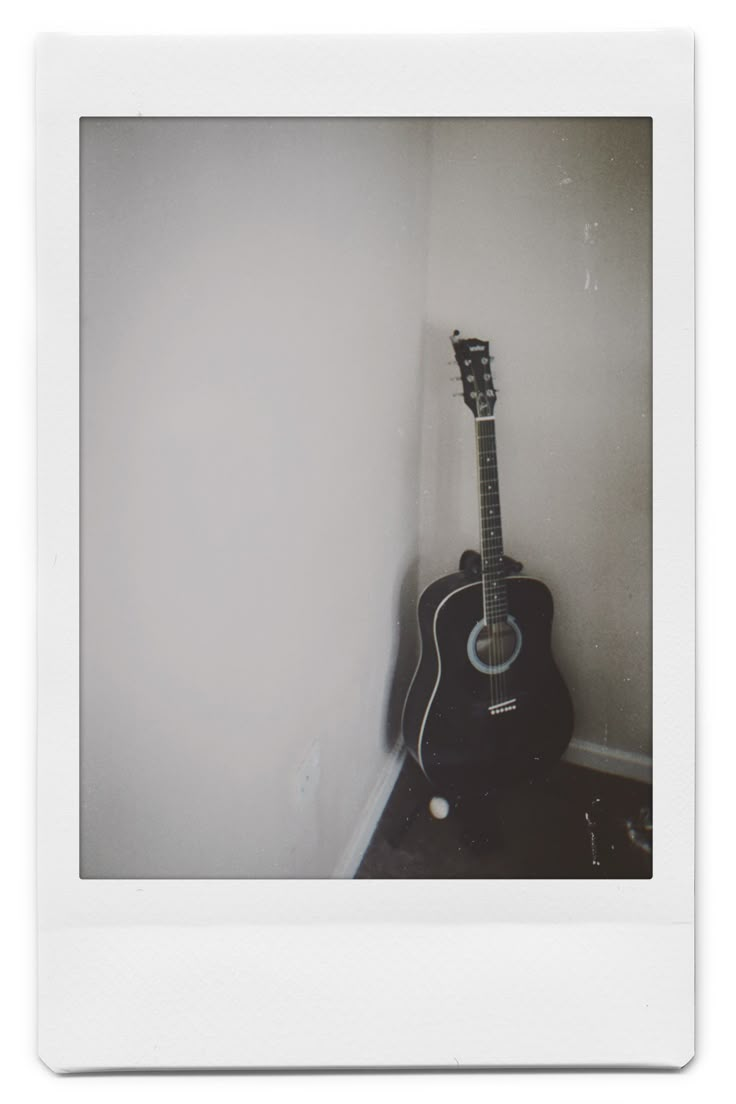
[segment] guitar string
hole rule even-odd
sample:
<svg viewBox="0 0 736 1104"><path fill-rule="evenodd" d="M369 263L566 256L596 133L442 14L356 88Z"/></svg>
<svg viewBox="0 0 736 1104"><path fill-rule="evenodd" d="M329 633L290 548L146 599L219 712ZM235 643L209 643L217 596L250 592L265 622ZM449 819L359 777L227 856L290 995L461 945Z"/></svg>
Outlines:
<svg viewBox="0 0 736 1104"><path fill-rule="evenodd" d="M478 478L479 515L481 554L481 572L483 611L483 619L485 624L489 673L489 688L491 707L504 699L496 696L500 687L496 659L496 648L488 589L491 583L488 577L490 551L489 546L489 535L486 531L486 512L484 508L486 470L487 462L483 430L483 426L489 424L478 420L483 415L482 396L483 390L477 377L475 358L471 356L469 364L475 389L477 480Z"/></svg>
<svg viewBox="0 0 736 1104"><path fill-rule="evenodd" d="M492 422L477 422L479 479L481 520L482 567L490 569L491 593L484 602L484 612L488 637L490 666L502 669L506 658L504 639L503 623L506 619L506 590L502 568L503 551L497 459L495 444L495 427ZM507 700L508 687L507 672L503 669L491 673L492 705ZM494 689L500 692L494 702ZM478 393L477 378L473 372ZM484 595L488 591L484 585ZM498 632L495 626L498 619ZM483 482L490 478L490 483Z"/></svg>
<svg viewBox="0 0 736 1104"><path fill-rule="evenodd" d="M493 423L476 421L477 452L481 535L481 560L484 600L484 618L486 625L489 653L491 705L498 704L506 700L507 684L506 672L503 668L505 657L503 625L504 616L500 618L496 632L496 615L505 613L506 598L502 570L502 539L497 461L495 454L495 435ZM473 375L476 386L476 399L480 398L481 389L473 366ZM489 573L492 591L489 595L486 578Z"/></svg>
<svg viewBox="0 0 736 1104"><path fill-rule="evenodd" d="M488 466L490 470L491 486L490 508L491 512L491 553L493 565L493 625L494 637L497 642L497 660L501 670L501 701L506 701L506 674L503 668L504 649L503 620L503 589L502 576L503 562L501 538L494 534L499 532L500 513L498 499L498 470L495 461L495 423L490 422L487 427L489 461Z"/></svg>
<svg viewBox="0 0 736 1104"><path fill-rule="evenodd" d="M495 691L498 683L493 680L497 679L494 641L489 614L489 597L487 591L487 559L488 551L484 517L483 491L485 475L484 466L485 460L483 447L483 433L482 428L485 423L479 421L476 413L475 427L476 431L476 448L479 510L482 596L483 608L483 619L485 623L488 648L489 683L491 706L504 699L495 697ZM478 409L478 383L473 366L473 373L476 389L476 412Z"/></svg>
<svg viewBox="0 0 736 1104"><path fill-rule="evenodd" d="M505 662L504 628L507 621L507 590L503 574L503 556L500 499L494 421L479 421L485 416L484 409L490 409L485 382L481 385L477 373L477 359L469 349L469 341L464 341L461 348L455 348L456 358L463 374L469 368L471 381L475 386L476 444L481 542L481 568L484 618L488 648L489 686L492 706L507 701L508 683ZM487 577L490 573L492 595L488 593ZM489 345L485 342L485 353L490 363ZM498 632L495 631L496 618L499 613ZM490 485L483 482L490 477Z"/></svg>
<svg viewBox="0 0 736 1104"><path fill-rule="evenodd" d="M491 705L495 704L494 665L494 645L489 616L489 597L487 591L487 550L484 520L483 489L485 476L482 434L483 423L476 419L475 425L476 436L477 473L478 485L480 538L482 597L483 609L483 620L485 624L488 649L489 686ZM476 418L479 417L477 397L476 399ZM477 396L477 378L475 382ZM473 374L475 379L475 370Z"/></svg>
<svg viewBox="0 0 736 1104"><path fill-rule="evenodd" d="M503 557L502 538L495 430L495 423L489 423L490 447L490 462L493 489L491 505L493 511L492 524L498 535L491 546L496 563L494 589L496 600L494 614L499 615L498 626L498 643L499 661L503 667L501 681L502 694L501 701L508 701L507 682L507 672L503 665L505 661L506 637L505 626L506 604L505 585L503 577Z"/></svg>
<svg viewBox="0 0 736 1104"><path fill-rule="evenodd" d="M488 474L488 457L484 429L486 423L478 422L479 456L481 548L484 584L484 611L488 643L489 664L491 668L491 689L499 691L497 695L491 694L491 706L502 700L500 693L500 681L497 670L497 645L493 625L493 593L495 589L493 582L493 551L491 547L491 538L487 523L487 496L491 486L487 484Z"/></svg>
<svg viewBox="0 0 736 1104"><path fill-rule="evenodd" d="M505 661L504 626L506 615L506 590L503 575L503 553L495 427L495 422L483 423L484 451L487 457L486 470L490 479L488 507L486 523L490 533L490 551L493 577L492 620L494 627L495 661L502 669L500 673L500 702L507 700L507 673L503 666Z"/></svg>
<svg viewBox="0 0 736 1104"><path fill-rule="evenodd" d="M500 670L498 640L495 630L495 615L497 603L497 589L495 581L496 552L492 516L489 522L489 510L493 510L492 493L492 485L487 482L491 474L487 431L483 428L490 423L478 422L480 507L481 543L482 566L484 586L484 615L488 644L491 692L491 704L494 705L503 700L503 684Z"/></svg>
<svg viewBox="0 0 736 1104"><path fill-rule="evenodd" d="M503 549L503 540L497 455L495 421L493 427L492 453L493 461L493 482L496 499L496 516L495 523L498 534L498 547L499 565L498 586L501 597L500 611L502 615L501 626L501 648L502 662L507 662L506 649L512 646L507 634L508 614L508 598L506 581L504 572ZM507 701L511 696L508 686L509 674L509 669L504 668L503 677L503 687L504 695L502 700Z"/></svg>

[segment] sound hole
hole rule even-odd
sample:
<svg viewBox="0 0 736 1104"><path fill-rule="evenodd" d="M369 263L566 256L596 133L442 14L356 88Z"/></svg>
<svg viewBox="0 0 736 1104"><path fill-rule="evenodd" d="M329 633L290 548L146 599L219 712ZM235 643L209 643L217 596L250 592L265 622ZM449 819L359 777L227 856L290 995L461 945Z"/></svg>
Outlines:
<svg viewBox="0 0 736 1104"><path fill-rule="evenodd" d="M468 656L475 667L484 673L499 672L507 669L516 658L521 648L521 635L517 624L513 616L504 621L495 623L488 627L483 620L476 625L468 641Z"/></svg>

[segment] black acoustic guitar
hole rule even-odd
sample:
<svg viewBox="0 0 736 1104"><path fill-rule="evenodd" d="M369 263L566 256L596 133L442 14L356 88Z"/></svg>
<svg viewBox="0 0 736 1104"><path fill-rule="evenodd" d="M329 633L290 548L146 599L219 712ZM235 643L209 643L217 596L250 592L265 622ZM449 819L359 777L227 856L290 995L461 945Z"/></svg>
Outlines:
<svg viewBox="0 0 736 1104"><path fill-rule="evenodd" d="M573 730L573 710L570 696L550 651L553 604L550 592L541 581L521 575L508 575L503 548L494 415L496 400L488 341L462 338L456 330L451 339L462 379L464 400L475 417L480 517L480 564L476 576L464 569L433 582L419 598L418 615L421 640L421 658L405 703L402 725L404 742L438 793L449 799L477 796L545 771L565 750Z"/></svg>

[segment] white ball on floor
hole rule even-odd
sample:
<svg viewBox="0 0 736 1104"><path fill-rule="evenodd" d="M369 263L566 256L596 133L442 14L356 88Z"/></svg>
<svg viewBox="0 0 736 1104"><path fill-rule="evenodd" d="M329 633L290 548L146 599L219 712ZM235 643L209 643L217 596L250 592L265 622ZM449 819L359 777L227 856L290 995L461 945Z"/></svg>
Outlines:
<svg viewBox="0 0 736 1104"><path fill-rule="evenodd" d="M436 819L445 819L448 815L450 811L450 806L448 801L444 798L436 796L429 801L429 810L432 816Z"/></svg>

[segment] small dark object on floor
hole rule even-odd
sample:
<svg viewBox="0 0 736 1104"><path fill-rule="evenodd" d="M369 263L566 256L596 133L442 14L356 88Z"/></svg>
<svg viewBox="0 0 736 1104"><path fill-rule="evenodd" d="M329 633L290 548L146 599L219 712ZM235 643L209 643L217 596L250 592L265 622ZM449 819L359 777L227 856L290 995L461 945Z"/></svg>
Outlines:
<svg viewBox="0 0 736 1104"><path fill-rule="evenodd" d="M523 783L498 794L490 794L470 807L458 801L445 820L435 820L427 807L434 792L414 760L408 757L355 877L359 878L650 878L652 870L651 785L562 763L554 767L544 779Z"/></svg>

